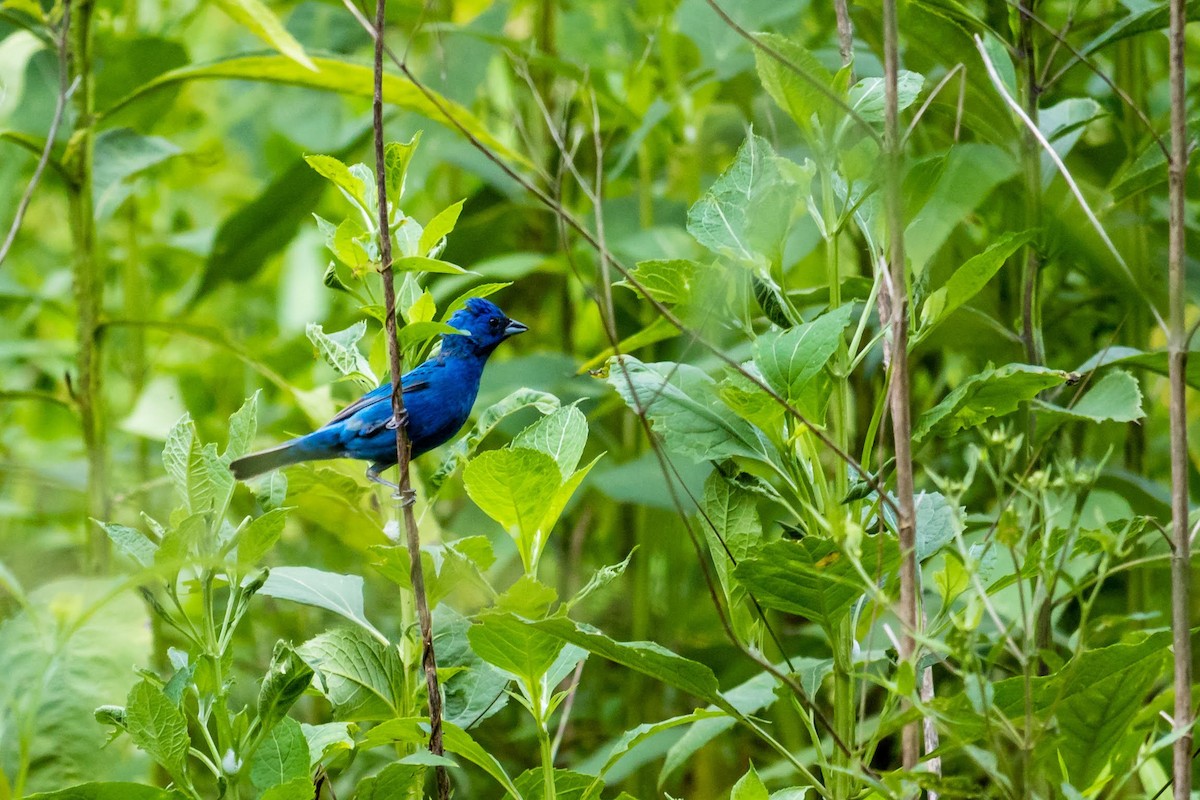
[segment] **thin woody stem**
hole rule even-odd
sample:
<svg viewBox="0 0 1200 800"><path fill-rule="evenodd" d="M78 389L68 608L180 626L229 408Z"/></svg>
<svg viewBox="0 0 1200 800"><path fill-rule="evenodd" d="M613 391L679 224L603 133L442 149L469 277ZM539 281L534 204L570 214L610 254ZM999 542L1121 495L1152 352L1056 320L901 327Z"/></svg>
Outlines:
<svg viewBox="0 0 1200 800"><path fill-rule="evenodd" d="M404 519L407 547L410 559L410 573L422 643L422 664L427 686L430 725L429 750L438 755L444 754L442 719L442 700L438 680L432 632L432 623L422 568L418 530L413 508L414 493L412 488L410 471L411 449L407 434L407 420L404 406L402 381L403 365L397 337L396 302L392 264L392 252L387 203L382 89L385 12L386 0L377 0L375 26L373 114L376 177L382 278L385 303L385 327L391 379L393 420L395 424L398 471L398 488L396 494ZM450 782L445 767L437 766L436 771L439 800L449 800Z"/></svg>

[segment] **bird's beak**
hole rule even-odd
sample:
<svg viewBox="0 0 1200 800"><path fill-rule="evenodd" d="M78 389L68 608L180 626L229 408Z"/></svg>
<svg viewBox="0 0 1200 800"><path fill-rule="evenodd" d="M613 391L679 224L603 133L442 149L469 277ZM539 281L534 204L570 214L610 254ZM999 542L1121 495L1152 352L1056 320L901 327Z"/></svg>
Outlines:
<svg viewBox="0 0 1200 800"><path fill-rule="evenodd" d="M515 320L509 319L504 331L506 338L520 334L529 330L528 326Z"/></svg>

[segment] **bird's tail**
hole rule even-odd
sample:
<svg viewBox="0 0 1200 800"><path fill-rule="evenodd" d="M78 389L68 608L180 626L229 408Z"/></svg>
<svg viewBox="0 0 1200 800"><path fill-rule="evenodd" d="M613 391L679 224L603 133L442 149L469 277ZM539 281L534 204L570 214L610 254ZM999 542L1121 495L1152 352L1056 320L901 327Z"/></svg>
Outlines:
<svg viewBox="0 0 1200 800"><path fill-rule="evenodd" d="M312 453L306 451L295 442L290 442L273 448L248 455L232 461L229 468L238 480L244 480L280 468L314 458Z"/></svg>

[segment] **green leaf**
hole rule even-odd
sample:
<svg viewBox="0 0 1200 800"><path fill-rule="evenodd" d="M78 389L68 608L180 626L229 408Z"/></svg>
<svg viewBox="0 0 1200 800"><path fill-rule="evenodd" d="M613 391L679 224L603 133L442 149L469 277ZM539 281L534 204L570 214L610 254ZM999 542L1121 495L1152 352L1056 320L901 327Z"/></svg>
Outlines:
<svg viewBox="0 0 1200 800"><path fill-rule="evenodd" d="M445 697L444 715L446 720L464 726L474 725L503 709L508 699L506 690L511 678L482 659L471 649L467 634L473 623L444 603L433 610L434 628L437 632L437 656L440 669L457 668L442 684Z"/></svg>
<svg viewBox="0 0 1200 800"><path fill-rule="evenodd" d="M521 680L528 686L534 686L538 684L554 664L564 646L561 639L532 628L514 615L509 613L488 613L480 616L477 624L472 626L466 634L473 650L481 659Z"/></svg>
<svg viewBox="0 0 1200 800"><path fill-rule="evenodd" d="M131 688L126 701L126 729L136 745L147 753L176 779L183 774L190 741L185 714L163 694L162 689L147 680L142 680Z"/></svg>
<svg viewBox="0 0 1200 800"><path fill-rule="evenodd" d="M914 498L916 517L916 552L918 560L923 561L935 554L943 547L952 541L962 530L963 526L960 516L941 493L921 491Z"/></svg>
<svg viewBox="0 0 1200 800"><path fill-rule="evenodd" d="M185 413L168 432L162 456L164 467L177 493L186 505L188 501L188 473L194 434L194 427L190 414Z"/></svg>
<svg viewBox="0 0 1200 800"><path fill-rule="evenodd" d="M913 440L918 443L930 435L949 436L965 428L978 426L990 419L1017 411L1021 403L1034 399L1040 392L1063 383L1068 376L1065 372L1027 364L1010 364L999 368L988 367L967 379L935 407L921 415L914 427Z"/></svg>
<svg viewBox="0 0 1200 800"><path fill-rule="evenodd" d="M634 412L644 411L650 420L654 431L661 435L668 449L699 461L719 460L739 455L765 459L764 446L751 426L726 407L717 397L715 382L701 370L691 365L666 362L645 364L630 355L611 358L608 367L608 381Z"/></svg>
<svg viewBox="0 0 1200 800"><path fill-rule="evenodd" d="M733 162L699 201L688 210L687 230L696 240L714 253L763 269L779 262L783 240L787 232L792 213L801 197L799 189L779 167L779 160L766 140L751 133L738 151Z"/></svg>
<svg viewBox="0 0 1200 800"><path fill-rule="evenodd" d="M222 454L222 459L227 463L245 455L250 451L257 429L257 411L259 392L255 391L229 419L229 433L226 448Z"/></svg>
<svg viewBox="0 0 1200 800"><path fill-rule="evenodd" d="M697 282L705 273L711 271L708 267L690 259L641 260L631 272L631 277L638 282L650 297L662 303L670 305L685 303L691 299ZM641 295L631 281L622 280L613 284L625 287Z"/></svg>
<svg viewBox="0 0 1200 800"><path fill-rule="evenodd" d="M240 534L237 545L238 563L244 565L256 565L274 546L282 532L291 509L287 508L275 508L253 519Z"/></svg>
<svg viewBox="0 0 1200 800"><path fill-rule="evenodd" d="M514 800L522 800L522 796L498 760L484 749L462 728L448 721L444 725L444 745L445 749L477 765L491 776L513 796Z"/></svg>
<svg viewBox="0 0 1200 800"><path fill-rule="evenodd" d="M751 492L714 470L705 481L702 504L703 516L701 523L720 582L727 597L732 599L741 585L732 580L734 565L747 558L762 539L764 534L758 515L756 498Z"/></svg>
<svg viewBox="0 0 1200 800"><path fill-rule="evenodd" d="M378 773L359 782L354 795L355 800L398 800L402 798L419 796L424 780L425 767L418 765L393 763L387 765Z"/></svg>
<svg viewBox="0 0 1200 800"><path fill-rule="evenodd" d="M310 766L314 766L332 754L347 752L355 748L355 740L353 734L357 729L356 724L348 722L334 722L315 725L301 723L301 728L308 743Z"/></svg>
<svg viewBox="0 0 1200 800"><path fill-rule="evenodd" d="M1105 366L1117 365L1142 368L1163 376L1168 375L1168 357L1165 351L1146 352L1135 348L1116 345L1104 349L1078 367L1075 371L1082 374L1086 374ZM1187 359L1185 378L1187 385L1195 389L1200 389L1200 351L1189 351L1193 354Z"/></svg>
<svg viewBox="0 0 1200 800"><path fill-rule="evenodd" d="M24 800L185 800L186 796L176 791L171 791L141 784L122 782L90 782L60 790L26 795Z"/></svg>
<svg viewBox="0 0 1200 800"><path fill-rule="evenodd" d="M593 776L566 769L552 769L551 776L554 786L555 797L564 800L593 800L598 794L589 794L588 789L596 784ZM546 799L545 782L545 773L541 766L527 770L515 779L514 784L526 800L542 800Z"/></svg>
<svg viewBox="0 0 1200 800"><path fill-rule="evenodd" d="M1137 379L1125 370L1116 369L1108 372L1089 388L1080 400L1069 407L1039 404L1039 410L1072 419L1100 422L1108 421L1133 422L1144 418L1146 414L1142 404L1142 393Z"/></svg>
<svg viewBox="0 0 1200 800"><path fill-rule="evenodd" d="M483 440L505 417L527 408L533 407L543 414L551 414L561 406L557 396L550 393L532 389L522 388L511 393L501 400L485 409L479 415L476 423L466 436L462 437L452 446L449 454L429 480L430 487L436 491L444 484L446 480L458 467L467 463L468 457Z"/></svg>
<svg viewBox="0 0 1200 800"><path fill-rule="evenodd" d="M785 63L759 48L754 48L755 60L759 78L767 92L781 109L786 112L807 135L812 135L814 115L825 119L833 108L828 94L836 94L833 88L833 77L810 52L797 43L777 34L759 34L759 40L783 57Z"/></svg>
<svg viewBox="0 0 1200 800"><path fill-rule="evenodd" d="M363 606L363 579L359 576L328 572L307 567L285 567L273 568L259 593L264 595L293 601L329 610L353 622L381 641L387 640L366 618Z"/></svg>
<svg viewBox="0 0 1200 800"><path fill-rule="evenodd" d="M374 190L374 185L365 185L363 181L351 172L349 167L338 158L327 155L316 154L305 156L305 161L312 169L335 185L340 191L362 211L369 214L374 205L368 200L368 192Z"/></svg>
<svg viewBox="0 0 1200 800"><path fill-rule="evenodd" d="M623 561L615 564L604 566L595 571L587 583L571 598L565 602L565 609L569 610L595 592L603 588L621 576L627 568L638 546L635 546Z"/></svg>
<svg viewBox="0 0 1200 800"><path fill-rule="evenodd" d="M553 457L542 452L520 447L483 452L470 461L462 474L468 495L486 514L505 528L516 541L527 572L531 570L549 532L542 524L552 510L562 483L562 476Z"/></svg>
<svg viewBox="0 0 1200 800"><path fill-rule="evenodd" d="M881 123L884 119L885 102L884 79L876 76L862 79L849 88L848 95L848 104L863 120L873 123ZM900 70L897 76L898 111L903 111L913 104L919 95L924 83L924 77L918 73L905 70Z"/></svg>
<svg viewBox="0 0 1200 800"><path fill-rule="evenodd" d="M298 779L308 780L310 759L308 743L298 722L285 716L279 722L268 729L252 758L249 771L251 782L260 791ZM311 781L309 787L311 794Z"/></svg>
<svg viewBox="0 0 1200 800"><path fill-rule="evenodd" d="M260 0L216 0L217 5L221 7L229 16L271 47L308 70L316 71L316 67L306 54L302 46L291 34L265 3Z"/></svg>
<svg viewBox="0 0 1200 800"><path fill-rule="evenodd" d="M103 131L96 136L94 146L93 202L95 220L100 221L108 219L134 191L134 185L129 179L182 153L177 146L162 137L141 135L127 128L117 128Z"/></svg>
<svg viewBox="0 0 1200 800"><path fill-rule="evenodd" d="M421 132L417 131L408 142L389 142L385 144L385 152L384 156L385 166L385 181L386 193L390 203L397 204L402 197L408 168L421 139Z"/></svg>
<svg viewBox="0 0 1200 800"><path fill-rule="evenodd" d="M260 795L259 800L310 800L314 795L314 785L312 779L306 776L302 778L294 778L284 783L273 786L265 791Z"/></svg>
<svg viewBox="0 0 1200 800"><path fill-rule="evenodd" d="M527 626L582 648L587 651L651 677L696 697L715 704L718 708L729 710L729 704L719 695L717 680L711 669L705 665L682 657L653 642L621 642L610 638L595 628L571 620L565 617L554 617L544 620L522 622Z"/></svg>
<svg viewBox="0 0 1200 800"><path fill-rule="evenodd" d="M444 209L432 218L422 231L417 250L418 255L428 256L439 243L453 231L461 213L465 201L461 200Z"/></svg>
<svg viewBox="0 0 1200 800"><path fill-rule="evenodd" d="M399 715L405 693L404 669L395 647L381 642L360 628L340 628L323 633L300 646L296 651L315 672L322 692L332 705L335 719L369 720L389 719Z"/></svg>
<svg viewBox="0 0 1200 800"><path fill-rule="evenodd" d="M314 673L312 669L288 642L278 641L275 646L270 666L262 681L257 701L257 711L260 724L264 730L270 730L279 720L283 719L294 704L311 684Z"/></svg>
<svg viewBox="0 0 1200 800"><path fill-rule="evenodd" d="M844 305L820 316L816 320L796 326L780 333L761 336L756 342L755 362L767 383L815 425L822 425L832 386L825 369L842 339L842 332L851 321L854 305Z"/></svg>
<svg viewBox="0 0 1200 800"><path fill-rule="evenodd" d="M588 426L585 415L574 404L557 409L523 430L512 442L513 448L526 448L544 453L552 457L560 469L564 481L575 472L587 440Z"/></svg>
<svg viewBox="0 0 1200 800"><path fill-rule="evenodd" d="M422 256L405 256L394 260L392 265L395 272L426 272L448 274L465 274L467 271L461 267L452 263Z"/></svg>
<svg viewBox="0 0 1200 800"><path fill-rule="evenodd" d="M752 763L746 772L735 784L731 793L730 800L768 800L769 796L765 786L762 782L754 768Z"/></svg>
<svg viewBox="0 0 1200 800"><path fill-rule="evenodd" d="M436 608L444 598L456 589L463 589L470 583L491 592L484 574L496 559L487 536L471 536L449 542L422 546L421 556L428 600L431 609ZM372 565L384 575L403 589L411 591L411 561L406 547L373 545L369 549L373 556Z"/></svg>
<svg viewBox="0 0 1200 800"><path fill-rule="evenodd" d="M103 529L114 545L123 553L144 567L153 566L158 545L139 530L123 525L96 521Z"/></svg>
<svg viewBox="0 0 1200 800"><path fill-rule="evenodd" d="M595 778L592 787L598 789L603 776L623 758L631 753L639 744L661 732L681 726L695 723L703 720L720 719L731 719L728 713L714 709L703 710L697 709L691 713L677 716L651 723L645 723L628 730L615 741L606 756L605 761ZM590 790L587 795L593 796Z"/></svg>
<svg viewBox="0 0 1200 800"><path fill-rule="evenodd" d="M373 388L380 383L364 355L358 350L358 342L366 335L366 321L361 321L344 330L327 335L320 324L310 322L306 329L306 335L320 354L341 376L358 377Z"/></svg>
<svg viewBox="0 0 1200 800"><path fill-rule="evenodd" d="M763 606L808 618L830 630L850 611L853 603L867 591L864 578L855 567L853 556L840 550L833 542L809 536L799 541L781 540L763 547L755 557L743 560L734 570L734 575ZM864 539L860 562L865 575L876 579L894 570L899 561L899 550L894 540L878 536Z"/></svg>
<svg viewBox="0 0 1200 800"><path fill-rule="evenodd" d="M1009 233L993 243L982 253L971 258L956 270L942 287L931 293L922 305L920 329L915 338L919 341L926 336L952 313L978 294L1014 253L1032 239L1032 232Z"/></svg>

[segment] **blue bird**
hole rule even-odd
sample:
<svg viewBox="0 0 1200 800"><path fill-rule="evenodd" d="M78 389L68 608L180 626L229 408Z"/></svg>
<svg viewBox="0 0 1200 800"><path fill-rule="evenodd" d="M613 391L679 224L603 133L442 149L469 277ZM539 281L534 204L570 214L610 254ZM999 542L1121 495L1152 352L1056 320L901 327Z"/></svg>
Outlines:
<svg viewBox="0 0 1200 800"><path fill-rule="evenodd" d="M470 334L443 334L440 352L402 377L408 436L414 458L450 440L466 422L478 393L482 372L489 356L503 340L529 330L525 325L507 317L495 304L481 298L471 298L447 323ZM378 473L397 463L396 438L391 402L391 385L388 381L342 410L320 429L276 447L240 458L229 464L234 475L242 480L279 468L305 461L348 458L370 461L366 476L372 481L391 486Z"/></svg>

